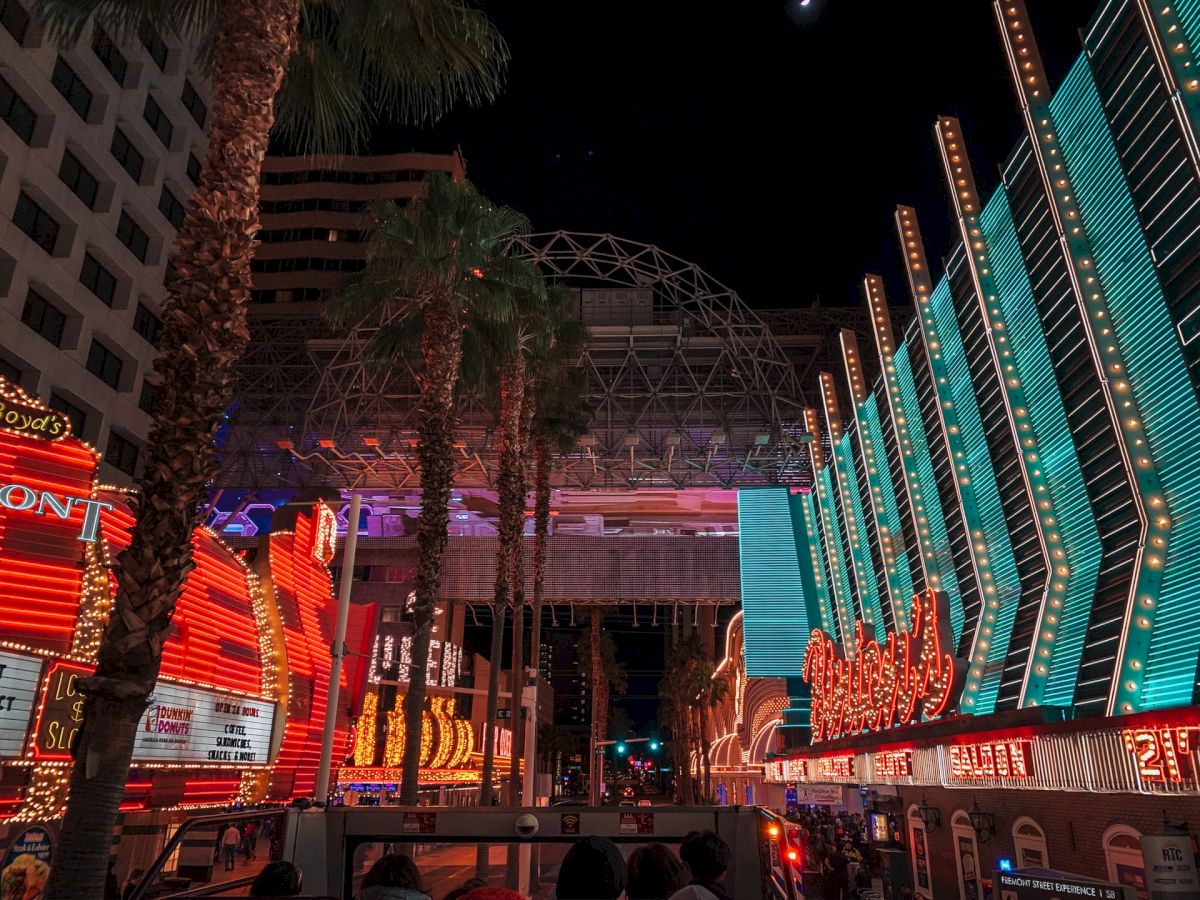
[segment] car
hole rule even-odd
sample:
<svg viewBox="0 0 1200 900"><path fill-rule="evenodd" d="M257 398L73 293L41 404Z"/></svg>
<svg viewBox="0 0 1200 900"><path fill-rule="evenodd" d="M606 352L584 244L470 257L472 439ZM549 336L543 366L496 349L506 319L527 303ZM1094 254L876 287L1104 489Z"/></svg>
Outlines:
<svg viewBox="0 0 1200 900"><path fill-rule="evenodd" d="M619 807L636 808L637 804L636 804L631 800L623 800L619 802Z"/></svg>
<svg viewBox="0 0 1200 900"><path fill-rule="evenodd" d="M588 805L588 798L580 796L567 796L556 798L551 804L551 806L584 806Z"/></svg>
<svg viewBox="0 0 1200 900"><path fill-rule="evenodd" d="M635 804L639 807L649 807L653 806L653 802L648 799L641 799Z"/></svg>

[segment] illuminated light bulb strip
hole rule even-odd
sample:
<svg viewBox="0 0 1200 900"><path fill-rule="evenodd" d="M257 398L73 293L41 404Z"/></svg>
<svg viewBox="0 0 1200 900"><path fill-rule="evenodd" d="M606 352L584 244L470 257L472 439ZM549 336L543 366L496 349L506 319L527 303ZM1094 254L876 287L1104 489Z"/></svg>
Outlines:
<svg viewBox="0 0 1200 900"><path fill-rule="evenodd" d="M814 450L814 485L817 493L821 527L831 576L831 592L837 612L838 630L847 653L852 654L856 620L850 607L850 589L844 568L839 532L832 506L834 500L829 469L825 465L823 451ZM821 433L816 420L816 411L809 408L806 412L810 431L814 436L813 447L818 447Z"/></svg>
<svg viewBox="0 0 1200 900"><path fill-rule="evenodd" d="M31 770L23 804L20 809L8 820L15 823L34 822L57 818L63 814L68 798L72 764L67 762L58 764L48 763L37 765Z"/></svg>
<svg viewBox="0 0 1200 900"><path fill-rule="evenodd" d="M1103 393L1115 433L1121 436L1120 450L1130 480L1137 488L1134 493L1142 526L1136 560L1136 575L1131 586L1117 655L1118 667L1109 701L1109 714L1129 714L1141 709L1141 693L1172 526L1164 491L1143 425L1143 415L1127 379L1127 364L1113 331L1106 292L1095 269L1093 247L1084 227L1050 103L1051 93L1023 0L1000 0L994 7L1027 131L1050 203L1059 240L1067 259L1073 291L1081 309L1096 367L1102 373Z"/></svg>
<svg viewBox="0 0 1200 900"><path fill-rule="evenodd" d="M813 492L808 497L809 517L806 524L806 534L810 542L810 551L817 573L819 586L827 571L829 576L824 596L826 602L822 609L822 620L829 635L838 634L840 627L840 611L837 593L840 574L835 576L833 560L823 540L825 524L824 513L820 499L824 486L822 473L826 467L818 414L814 408L804 408L807 432L813 436L813 441L809 445L814 475Z"/></svg>
<svg viewBox="0 0 1200 900"><path fill-rule="evenodd" d="M912 594L911 578L901 579L897 560L901 561L907 576L907 558L898 528L895 542L892 531L893 523L885 504L880 475L880 465L876 455L876 434L866 411L867 405L875 402L874 395L868 390L861 362L861 357L854 332L843 328L839 335L847 378L851 388L857 432L865 466L870 494L870 505L874 519L886 576L888 594L892 609L895 630L900 633L908 628L906 606ZM888 464L885 456L882 467L888 476ZM896 551L896 540L901 543L900 552Z"/></svg>
<svg viewBox="0 0 1200 900"><path fill-rule="evenodd" d="M914 450L908 423L912 415L918 415L920 411L910 411L905 408L902 393L898 382L895 361L895 346L891 318L882 280L878 275L868 275L864 277L863 290L871 316L874 335L887 390L890 416L897 435L900 462L915 533L919 544L921 563L927 585L933 590L942 590L943 575L932 540L926 510L925 488L914 463ZM934 491L934 502L941 503L936 496L936 486L931 484L930 489Z"/></svg>
<svg viewBox="0 0 1200 900"><path fill-rule="evenodd" d="M1200 72L1191 42L1187 36L1178 12L1178 2L1141 0L1134 0L1143 20L1149 44L1153 49L1164 83L1171 89L1171 108L1196 177L1200 177L1200 147L1196 129L1200 119Z"/></svg>
<svg viewBox="0 0 1200 900"><path fill-rule="evenodd" d="M1000 599L989 559L989 550L961 434L961 429L953 397L950 391L948 371L940 350L941 342L931 306L933 285L915 212L911 207L899 206L896 212L896 222L910 287L923 335L932 383L939 402L939 422L954 472L954 483L971 550L972 564L982 593L980 615L969 656L969 663L960 704L964 712L983 714L993 711L987 704L980 704L980 693L989 659L1002 660L1006 655L1007 635L1004 653L999 653L992 639Z"/></svg>
<svg viewBox="0 0 1200 900"><path fill-rule="evenodd" d="M822 630L829 634L835 633L834 615L829 590L824 577L825 566L822 551L817 532L820 526L817 520L816 502L811 493L799 495L804 527L811 562L820 621Z"/></svg>
<svg viewBox="0 0 1200 900"><path fill-rule="evenodd" d="M1004 391L1006 416L1019 458L1048 575L1021 694L1021 706L1042 705L1052 657L1071 583L1072 569L1061 534L1060 518L1043 461L1043 448L1032 417L1020 367L1008 338L1009 326L995 277L987 238L978 219L982 206L959 122L951 117L939 117L935 131L981 315L996 380ZM983 613L980 634L996 621L996 607L989 602Z"/></svg>
<svg viewBox="0 0 1200 900"><path fill-rule="evenodd" d="M427 765L431 768L438 769L445 767L454 751L454 728L451 720L452 706L453 701L441 696L435 696L430 699L430 710L428 714L431 719L436 731L436 735L433 752Z"/></svg>
<svg viewBox="0 0 1200 900"><path fill-rule="evenodd" d="M877 586L866 543L866 535L861 533L859 522L861 506L848 434L843 432L834 378L830 372L821 372L820 376L826 420L832 440L832 464L838 487L837 500L841 509L847 548L857 587L858 612L865 624L873 628L882 626Z"/></svg>
<svg viewBox="0 0 1200 900"><path fill-rule="evenodd" d="M362 709L357 721L353 758L356 766L367 766L372 765L374 761L378 714L378 700L377 695L373 690L364 695Z"/></svg>

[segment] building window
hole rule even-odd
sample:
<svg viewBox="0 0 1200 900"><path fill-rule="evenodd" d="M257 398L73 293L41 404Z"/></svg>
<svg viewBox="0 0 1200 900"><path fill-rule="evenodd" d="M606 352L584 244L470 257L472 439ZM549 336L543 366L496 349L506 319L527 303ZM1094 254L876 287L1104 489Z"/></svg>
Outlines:
<svg viewBox="0 0 1200 900"><path fill-rule="evenodd" d="M185 80L181 97L182 103L199 126L203 129L207 116L207 107L189 80Z"/></svg>
<svg viewBox="0 0 1200 900"><path fill-rule="evenodd" d="M1145 864L1140 842L1141 833L1132 827L1125 825L1112 825L1102 835L1102 843L1108 870L1108 877L1111 882L1123 884L1144 884Z"/></svg>
<svg viewBox="0 0 1200 900"><path fill-rule="evenodd" d="M6 80L0 77L0 116L15 133L27 144L31 144L37 121L37 116L33 109L21 98Z"/></svg>
<svg viewBox="0 0 1200 900"><path fill-rule="evenodd" d="M156 345L163 328L163 321L147 307L143 303L139 302L136 310L134 322L134 330L152 345Z"/></svg>
<svg viewBox="0 0 1200 900"><path fill-rule="evenodd" d="M110 432L105 457L105 461L126 474L131 475L135 473L140 450L137 445L116 432Z"/></svg>
<svg viewBox="0 0 1200 900"><path fill-rule="evenodd" d="M114 303L117 283L116 278L90 253L85 253L80 274L80 282L90 290L106 304L111 307Z"/></svg>
<svg viewBox="0 0 1200 900"><path fill-rule="evenodd" d="M119 389L123 363L119 356L98 341L93 339L89 352L86 368L94 375L114 389Z"/></svg>
<svg viewBox="0 0 1200 900"><path fill-rule="evenodd" d="M115 158L135 182L140 182L144 165L144 157L134 146L123 131L118 126L114 131L110 151Z"/></svg>
<svg viewBox="0 0 1200 900"><path fill-rule="evenodd" d="M124 87L127 79L129 65L127 60L109 36L101 30L97 29L93 36L92 47L95 54L119 86Z"/></svg>
<svg viewBox="0 0 1200 900"><path fill-rule="evenodd" d="M117 230L118 238L140 262L145 263L149 245L149 235L123 210L119 219Z"/></svg>
<svg viewBox="0 0 1200 900"><path fill-rule="evenodd" d="M169 148L173 135L173 125L154 98L147 94L143 112L143 118L151 128L164 146Z"/></svg>
<svg viewBox="0 0 1200 900"><path fill-rule="evenodd" d="M53 85L82 119L86 121L93 101L93 94L61 55L58 55L51 79Z"/></svg>
<svg viewBox="0 0 1200 900"><path fill-rule="evenodd" d="M169 48L158 33L150 27L143 27L139 32L139 37L147 52L160 70L165 70L169 55Z"/></svg>
<svg viewBox="0 0 1200 900"><path fill-rule="evenodd" d="M36 291L30 287L21 316L22 322L39 335L56 347L60 347L64 333L67 317Z"/></svg>
<svg viewBox="0 0 1200 900"><path fill-rule="evenodd" d="M48 404L51 409L60 413L66 417L70 423L72 434L79 436L83 434L87 419L86 411L57 393L52 393Z"/></svg>
<svg viewBox="0 0 1200 900"><path fill-rule="evenodd" d="M0 376L12 384L19 385L23 377L23 371L3 358L0 358Z"/></svg>
<svg viewBox="0 0 1200 900"><path fill-rule="evenodd" d="M915 882L914 897L932 900L933 894L932 890L928 843L925 825L915 805L909 808L908 819L911 859Z"/></svg>
<svg viewBox="0 0 1200 900"><path fill-rule="evenodd" d="M1035 821L1027 817L1021 817L1014 821L1012 829L1017 868L1034 868L1049 869L1047 840L1044 831Z"/></svg>
<svg viewBox="0 0 1200 900"><path fill-rule="evenodd" d="M195 186L199 186L201 174L201 164L198 158L193 154L189 153L186 166L186 173L188 178Z"/></svg>
<svg viewBox="0 0 1200 900"><path fill-rule="evenodd" d="M68 150L65 150L59 172L59 179L90 209L94 208L98 193L99 183L90 173L76 156Z"/></svg>
<svg viewBox="0 0 1200 900"><path fill-rule="evenodd" d="M184 219L185 209L183 205L168 188L164 185L161 193L158 207L160 211L173 226L177 230L181 227Z"/></svg>
<svg viewBox="0 0 1200 900"><path fill-rule="evenodd" d="M148 414L153 415L158 405L158 395L157 388L146 380L143 380L138 402L139 408Z"/></svg>
<svg viewBox="0 0 1200 900"><path fill-rule="evenodd" d="M16 0L0 0L0 22L18 44L23 44L30 24L30 15Z"/></svg>
<svg viewBox="0 0 1200 900"><path fill-rule="evenodd" d="M48 254L53 253L59 233L59 224L35 201L23 191L19 194L12 221L32 240Z"/></svg>

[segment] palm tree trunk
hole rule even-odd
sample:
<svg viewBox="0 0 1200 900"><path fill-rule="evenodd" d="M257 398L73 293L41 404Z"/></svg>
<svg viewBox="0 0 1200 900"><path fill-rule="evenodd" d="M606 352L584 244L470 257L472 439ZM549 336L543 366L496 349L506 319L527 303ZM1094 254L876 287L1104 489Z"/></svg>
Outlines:
<svg viewBox="0 0 1200 900"><path fill-rule="evenodd" d="M462 327L460 310L454 302L439 303L435 301L426 306L421 343L424 366L419 381L421 395L418 410L418 460L421 470L422 499L418 531L418 565L409 684L404 698L405 740L401 777L400 801L402 805L416 805L418 797L421 741L426 693L427 668L435 605L440 582L442 559L447 538L450 499L454 472L452 443L455 423L454 394L462 353Z"/></svg>
<svg viewBox="0 0 1200 900"><path fill-rule="evenodd" d="M501 533L510 543L507 556L510 567L513 608L512 667L512 728L513 744L510 759L508 794L508 805L519 806L521 790L520 766L523 754L525 724L521 702L524 684L524 564L523 541L526 486L525 468L526 426L531 397L525 376L522 356L518 352L508 368L507 384L502 376L502 399L507 389L512 429L511 441L505 449L507 454L508 477L506 511L502 509L501 515L509 517L507 533Z"/></svg>
<svg viewBox="0 0 1200 900"><path fill-rule="evenodd" d="M549 462L544 435L539 434L534 441L535 493L533 574L533 595L529 664L536 685L540 682L540 651L544 588L545 563L550 507L550 491ZM526 803L530 802L531 798L526 798ZM533 727L537 727L536 720Z"/></svg>
<svg viewBox="0 0 1200 900"><path fill-rule="evenodd" d="M484 741L479 805L491 806L493 794L494 768L494 755L499 686L500 666L503 649L504 624L506 609L503 605L493 603L493 619L485 717L482 732L483 743ZM489 871L489 844L482 842L477 845L476 862L476 877L487 879Z"/></svg>
<svg viewBox="0 0 1200 900"><path fill-rule="evenodd" d="M602 713L601 692L600 685L603 680L603 672L601 652L600 617L597 609L591 611L590 632L591 673L590 677L592 694L591 713L591 723L592 741L589 750L591 761L591 790L593 797L600 798L599 786L604 776L604 756L597 752L597 743L605 739L601 725Z"/></svg>
<svg viewBox="0 0 1200 900"><path fill-rule="evenodd" d="M709 719L707 704L702 699L698 710L700 729L700 744L705 800L711 802L713 797L711 782L710 751L711 744L708 734Z"/></svg>
<svg viewBox="0 0 1200 900"><path fill-rule="evenodd" d="M176 276L170 285L158 358L154 365L159 392L154 424L145 450L139 511L130 545L117 559L119 594L99 650L96 675L80 683L86 698L66 816L47 890L48 897L100 896L103 892L111 837L123 791L137 725L158 675L162 648L183 580L192 567L192 536L198 508L216 471L214 436L232 397L234 366L250 340L245 320L258 209L260 171L274 117L273 102L296 44L300 0L226 0L221 6L215 50L211 132L199 187L174 242Z"/></svg>

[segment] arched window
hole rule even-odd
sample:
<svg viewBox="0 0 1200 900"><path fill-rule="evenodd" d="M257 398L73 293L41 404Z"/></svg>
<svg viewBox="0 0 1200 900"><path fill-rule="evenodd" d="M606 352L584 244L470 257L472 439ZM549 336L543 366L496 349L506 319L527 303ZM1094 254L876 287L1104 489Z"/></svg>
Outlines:
<svg viewBox="0 0 1200 900"><path fill-rule="evenodd" d="M1012 830L1017 868L1049 868L1047 841L1044 831L1035 821L1028 817L1020 817L1014 821Z"/></svg>
<svg viewBox="0 0 1200 900"><path fill-rule="evenodd" d="M1108 879L1116 884L1138 886L1143 884L1145 879L1145 866L1140 843L1141 833L1128 825L1113 825L1106 830L1101 839L1108 870Z"/></svg>
<svg viewBox="0 0 1200 900"><path fill-rule="evenodd" d="M916 896L931 900L933 895L930 877L931 869L926 828L915 803L908 809L908 826L913 873L916 885L915 892Z"/></svg>
<svg viewBox="0 0 1200 900"><path fill-rule="evenodd" d="M979 853L976 834L968 814L962 810L956 810L952 817L952 832L954 853L959 880L960 900L982 900L983 891L980 879Z"/></svg>

